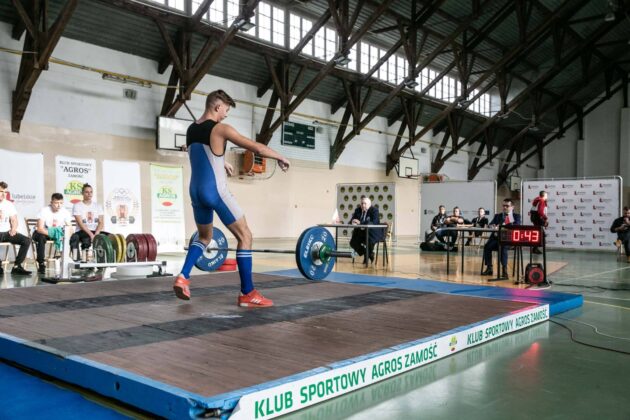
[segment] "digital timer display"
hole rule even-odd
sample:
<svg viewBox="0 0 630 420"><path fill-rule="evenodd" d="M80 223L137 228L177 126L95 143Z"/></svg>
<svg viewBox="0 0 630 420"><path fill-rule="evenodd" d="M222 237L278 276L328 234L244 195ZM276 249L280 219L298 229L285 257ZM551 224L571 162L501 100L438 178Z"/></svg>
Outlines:
<svg viewBox="0 0 630 420"><path fill-rule="evenodd" d="M536 226L510 225L500 226L499 237L501 245L534 247L542 246L543 237L541 228Z"/></svg>

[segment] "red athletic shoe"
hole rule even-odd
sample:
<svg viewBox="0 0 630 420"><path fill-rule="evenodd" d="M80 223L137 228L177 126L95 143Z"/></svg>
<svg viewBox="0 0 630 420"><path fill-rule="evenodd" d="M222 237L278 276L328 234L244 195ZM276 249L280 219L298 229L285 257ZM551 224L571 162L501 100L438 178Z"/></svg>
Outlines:
<svg viewBox="0 0 630 420"><path fill-rule="evenodd" d="M176 295L179 299L186 300L190 300L191 295L190 294L190 288L189 290L190 281L182 276L183 275L178 275L173 285L173 289Z"/></svg>
<svg viewBox="0 0 630 420"><path fill-rule="evenodd" d="M255 289L246 295L240 294L238 298L238 305L242 307L268 307L273 306L273 301L263 296Z"/></svg>

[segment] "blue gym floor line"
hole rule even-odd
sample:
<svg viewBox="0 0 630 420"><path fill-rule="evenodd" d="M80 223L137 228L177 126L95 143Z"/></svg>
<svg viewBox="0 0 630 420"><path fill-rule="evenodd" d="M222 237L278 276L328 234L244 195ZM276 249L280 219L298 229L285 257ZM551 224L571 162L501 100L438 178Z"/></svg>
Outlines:
<svg viewBox="0 0 630 420"><path fill-rule="evenodd" d="M44 412L46 419L87 418L96 420L125 419L129 418L113 409L99 404L84 397L75 391L63 388L11 366L0 362L0 418L9 419L39 418Z"/></svg>

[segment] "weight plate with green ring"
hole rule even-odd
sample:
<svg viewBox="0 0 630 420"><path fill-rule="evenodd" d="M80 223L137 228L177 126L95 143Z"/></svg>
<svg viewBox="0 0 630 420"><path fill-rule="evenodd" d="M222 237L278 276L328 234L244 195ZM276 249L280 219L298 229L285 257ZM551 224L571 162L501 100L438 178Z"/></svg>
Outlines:
<svg viewBox="0 0 630 420"><path fill-rule="evenodd" d="M322 227L313 227L304 231L299 238L296 245L296 263L299 270L304 277L313 280L322 280L333 270L336 259L335 257L328 257L325 261L321 259L320 250L324 246L331 250L336 250L335 242L331 233L326 229Z"/></svg>
<svg viewBox="0 0 630 420"><path fill-rule="evenodd" d="M109 263L113 259L114 251L112 243L108 236L104 234L99 234L94 237L93 242L93 249L95 257L97 263Z"/></svg>

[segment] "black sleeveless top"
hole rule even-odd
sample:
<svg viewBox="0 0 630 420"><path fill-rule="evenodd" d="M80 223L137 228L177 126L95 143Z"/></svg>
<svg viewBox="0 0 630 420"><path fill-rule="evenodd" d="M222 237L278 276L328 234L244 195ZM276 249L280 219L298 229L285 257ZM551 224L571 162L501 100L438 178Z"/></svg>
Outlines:
<svg viewBox="0 0 630 420"><path fill-rule="evenodd" d="M188 127L186 135L186 144L188 148L193 144L198 143L209 146L212 153L216 155L212 150L210 143L210 136L213 129L217 123L212 120L207 120L199 124L194 122ZM224 156L227 142L225 142L222 154L216 156Z"/></svg>

